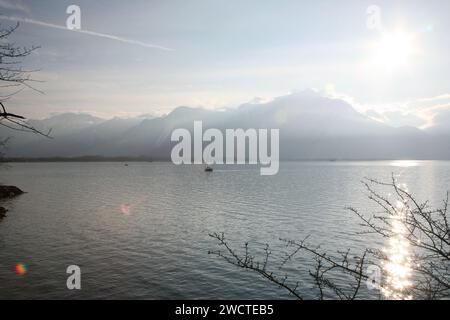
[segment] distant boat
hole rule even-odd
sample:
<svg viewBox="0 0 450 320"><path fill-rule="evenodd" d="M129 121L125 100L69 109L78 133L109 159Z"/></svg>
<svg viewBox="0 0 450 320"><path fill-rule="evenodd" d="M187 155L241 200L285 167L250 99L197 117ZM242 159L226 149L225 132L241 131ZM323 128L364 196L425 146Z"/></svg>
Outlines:
<svg viewBox="0 0 450 320"><path fill-rule="evenodd" d="M213 168L211 166L207 165L206 164L205 171L206 172L213 172Z"/></svg>

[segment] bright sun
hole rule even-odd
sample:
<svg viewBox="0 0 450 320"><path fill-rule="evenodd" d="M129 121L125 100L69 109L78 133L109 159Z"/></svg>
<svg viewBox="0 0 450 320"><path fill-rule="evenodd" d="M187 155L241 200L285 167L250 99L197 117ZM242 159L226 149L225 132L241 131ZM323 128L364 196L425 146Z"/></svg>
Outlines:
<svg viewBox="0 0 450 320"><path fill-rule="evenodd" d="M375 43L372 48L373 56L373 62L376 67L386 70L392 70L397 68L406 66L410 63L411 57L414 53L414 39L412 35L402 32L394 32L392 33L385 33L381 35L381 39Z"/></svg>

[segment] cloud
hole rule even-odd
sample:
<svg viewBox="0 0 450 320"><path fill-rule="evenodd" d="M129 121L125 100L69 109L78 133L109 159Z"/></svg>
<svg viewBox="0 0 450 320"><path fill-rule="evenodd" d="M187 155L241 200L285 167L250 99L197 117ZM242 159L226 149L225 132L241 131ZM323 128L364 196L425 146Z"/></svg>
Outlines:
<svg viewBox="0 0 450 320"><path fill-rule="evenodd" d="M14 0L15 1L7 0L0 0L0 8L8 10L20 11L21 12L30 13L30 9L25 5L20 2L22 1Z"/></svg>
<svg viewBox="0 0 450 320"><path fill-rule="evenodd" d="M434 96L426 97L422 97L405 101L395 102L384 104L365 104L361 103L351 96L341 93L336 92L334 86L327 86L324 92L329 97L343 100L352 105L356 110L372 119L386 124L395 127L409 126L416 127L420 129L430 129L439 125L441 129L446 125L450 133L450 121L447 121L448 117L444 116L450 109L450 94L446 93Z"/></svg>
<svg viewBox="0 0 450 320"><path fill-rule="evenodd" d="M88 35L117 41L128 44L141 46L142 47L162 50L169 51L173 51L173 49L156 44L152 44L136 40L129 39L112 35L86 30L70 30L64 26L23 17L7 16L0 14L0 19L31 24L39 26L51 28L61 30L72 32L76 32ZM5 0L0 0L1 1Z"/></svg>
<svg viewBox="0 0 450 320"><path fill-rule="evenodd" d="M420 128L427 129L431 129L439 125L441 127L446 126L450 130L450 122L441 122L438 124L437 120L440 118L440 114L446 113L450 108L450 94L442 94L442 95L426 98L419 99L406 103L406 109L410 110L422 118L426 119L426 123Z"/></svg>
<svg viewBox="0 0 450 320"><path fill-rule="evenodd" d="M445 107L437 104L426 106L421 105L419 100L411 102L403 103L395 103L386 105L374 106L369 106L363 113L373 119L384 123L394 127L410 126L419 128L420 129L427 129L434 126L434 119Z"/></svg>
<svg viewBox="0 0 450 320"><path fill-rule="evenodd" d="M396 128L403 127L411 127L422 128L426 127L429 122L429 118L420 113L400 107L396 105L392 105L390 108L386 106L380 107L373 107L366 110L362 111L362 113L371 119L385 124Z"/></svg>
<svg viewBox="0 0 450 320"><path fill-rule="evenodd" d="M450 100L450 94L444 94L436 96L429 98L418 99L420 100L418 101L425 102L431 102L442 101L446 101Z"/></svg>
<svg viewBox="0 0 450 320"><path fill-rule="evenodd" d="M427 125L428 120L419 114L413 112L397 111L393 111L391 112L387 112L383 114L384 119L386 119L385 123L392 125L396 127L411 126L421 128Z"/></svg>
<svg viewBox="0 0 450 320"><path fill-rule="evenodd" d="M449 105L445 108L443 107L435 111L431 116L431 125L427 128L426 129L430 132L438 134L449 134L450 132L450 105Z"/></svg>

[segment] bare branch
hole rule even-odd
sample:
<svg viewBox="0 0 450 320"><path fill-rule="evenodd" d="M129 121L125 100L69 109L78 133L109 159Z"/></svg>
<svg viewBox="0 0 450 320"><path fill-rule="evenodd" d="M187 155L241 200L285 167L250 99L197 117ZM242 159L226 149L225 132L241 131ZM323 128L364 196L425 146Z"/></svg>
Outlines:
<svg viewBox="0 0 450 320"><path fill-rule="evenodd" d="M406 261L400 261L382 248L367 248L361 255L351 256L350 250L338 251L336 255L332 255L320 249L320 246L312 246L307 243L309 236L300 241L281 239L289 251L281 261L278 270L280 271L287 263L299 261L305 262L314 261L316 266L308 272L318 299L329 297L345 300L353 300L360 297L363 282L370 279L366 269L370 265L378 266L383 272L383 281L379 284L379 297L399 299L441 299L450 297L450 232L448 218L449 193L447 192L442 208L432 209L428 201L421 203L411 192L399 185L393 175L390 183L367 178L362 182L368 193L368 199L376 204L383 211L370 214L363 214L357 209L351 207L347 209L359 218L365 234L369 233L382 239L399 239L409 245L411 251ZM302 299L304 295L298 292L307 289L303 286L300 291L298 281L294 287L287 275L281 278L268 270L268 263L271 252L268 245L264 248L265 255L262 263L258 263L249 253L249 246L246 242L243 256L238 255L227 243L223 234L209 235L219 241L219 245L226 247L225 251L210 251L209 253L220 257L230 264L257 272L265 278L283 288L296 297ZM392 287L390 271L385 266L392 263L392 259L397 263L405 263L405 268L410 268L413 273L410 283ZM375 187L393 190L394 198L386 197L377 191ZM335 282L336 279L344 277L346 281ZM298 256L301 260L295 260Z"/></svg>

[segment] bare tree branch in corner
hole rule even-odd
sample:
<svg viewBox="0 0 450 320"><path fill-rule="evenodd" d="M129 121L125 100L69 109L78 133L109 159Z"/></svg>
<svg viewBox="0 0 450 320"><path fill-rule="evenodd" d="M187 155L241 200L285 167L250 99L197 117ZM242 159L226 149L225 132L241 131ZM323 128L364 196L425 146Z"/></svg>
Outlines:
<svg viewBox="0 0 450 320"><path fill-rule="evenodd" d="M408 263L414 275L413 282L406 292L413 297L424 299L441 299L450 297L450 235L448 206L449 200L448 191L441 207L436 209L430 206L429 201L419 202L414 195L409 192L406 187L400 185L392 175L391 181L386 183L371 179L367 179L363 182L368 192L369 199L375 202L382 209L384 214L372 214L366 215L353 208L348 208L362 220L362 226L366 228L365 233L373 233L384 239L399 238L398 226L401 226L400 238L409 246L411 254L408 258ZM384 251L374 250L373 255L381 261L389 261L389 258ZM387 188L393 191L393 199L383 196L375 187Z"/></svg>
<svg viewBox="0 0 450 320"><path fill-rule="evenodd" d="M33 47L29 48L17 46L9 41L9 36L15 32L19 26L19 22L15 26L7 28L0 27L0 88L3 92L0 96L0 125L16 131L28 132L44 136L50 138L51 129L47 132L43 132L35 128L27 122L24 116L9 112L5 106L6 101L26 88L42 93L31 84L39 81L32 79L31 74L37 70L28 70L21 67L24 58L28 56L39 47Z"/></svg>
<svg viewBox="0 0 450 320"><path fill-rule="evenodd" d="M366 215L353 208L347 208L359 218L364 229L360 234L376 236L386 244L392 239L402 242L410 249L407 257L395 253L391 254L383 248L366 248L360 255L353 255L348 249L332 254L308 243L308 238L301 241L280 239L286 247L285 259L273 262L269 271L268 264L271 253L267 244L264 257L259 262L249 251L249 246L247 242L241 252L233 250L223 234L209 234L212 238L218 241L219 250L210 251L209 254L215 255L232 265L258 273L266 279L285 290L298 299L304 299L305 292L312 293L318 299L333 299L350 300L368 297L366 281L372 281L372 277L368 270L371 265L382 270L381 279L376 284L376 293L370 292L369 296L387 299L445 299L450 297L450 232L448 218L448 193L440 209L432 209L428 202L421 203L392 177L391 181L386 183L371 179L365 179L363 183L368 193L368 199L381 208L381 212ZM311 266L307 274L298 276L309 281L303 280L302 286L287 276L282 277L278 275L287 263L294 263L294 268L300 270L302 266ZM412 274L408 282L395 279L410 269ZM389 189L393 196L384 197L376 188ZM391 269L393 263L400 263L395 268Z"/></svg>

